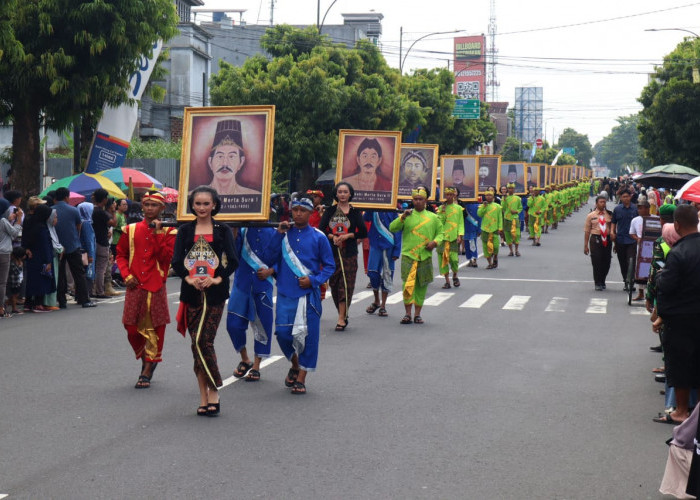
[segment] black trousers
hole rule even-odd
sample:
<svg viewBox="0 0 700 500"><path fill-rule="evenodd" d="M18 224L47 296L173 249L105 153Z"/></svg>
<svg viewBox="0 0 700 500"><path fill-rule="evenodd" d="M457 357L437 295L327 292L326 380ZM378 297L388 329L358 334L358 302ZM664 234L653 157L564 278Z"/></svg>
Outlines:
<svg viewBox="0 0 700 500"><path fill-rule="evenodd" d="M627 279L630 261L631 258L633 265L636 258L637 244L635 241L634 243L624 244L616 243L617 256L620 267L623 280L627 284Z"/></svg>
<svg viewBox="0 0 700 500"><path fill-rule="evenodd" d="M611 265L612 251L612 243L609 239L607 246L603 245L600 235L595 235L591 234L589 238L589 248L593 271L594 282L596 286L604 285Z"/></svg>
<svg viewBox="0 0 700 500"><path fill-rule="evenodd" d="M85 269L82 263L82 255L80 248L69 254L64 252L61 257L59 268L57 295L57 301L60 306L66 306L67 281L65 263L69 265L75 286L75 296L77 304L83 304L89 302L89 298L87 286Z"/></svg>

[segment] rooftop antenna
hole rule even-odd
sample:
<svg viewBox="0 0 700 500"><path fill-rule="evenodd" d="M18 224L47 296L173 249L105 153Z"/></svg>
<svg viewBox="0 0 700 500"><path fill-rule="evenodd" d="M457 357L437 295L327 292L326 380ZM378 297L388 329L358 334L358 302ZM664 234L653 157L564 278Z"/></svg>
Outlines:
<svg viewBox="0 0 700 500"><path fill-rule="evenodd" d="M490 102L495 102L498 98L498 88L500 84L497 79L496 72L496 58L498 51L495 42L497 30L496 17L496 11L495 0L490 0L490 17L488 31L489 42L487 52L487 79L486 84L488 92L487 100L490 96Z"/></svg>

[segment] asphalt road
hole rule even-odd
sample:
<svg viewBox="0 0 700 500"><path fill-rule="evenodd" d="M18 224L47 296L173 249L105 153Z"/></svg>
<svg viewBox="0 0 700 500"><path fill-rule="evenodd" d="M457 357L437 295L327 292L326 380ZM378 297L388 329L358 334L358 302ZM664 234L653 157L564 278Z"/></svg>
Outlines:
<svg viewBox="0 0 700 500"><path fill-rule="evenodd" d="M366 277L358 276L357 301L350 309L350 326L343 334L332 331L336 317L331 300L324 301L319 369L307 378L308 395L292 396L282 383L289 364L283 359L271 358L258 383L238 381L222 390L222 415L217 419L196 417L198 396L189 341L168 327L163 361L149 390L133 390L139 371L120 321L122 304L118 299L88 311L77 307L48 314L31 314L0 321L0 492L10 499L183 498L267 498L616 499L657 498L672 427L651 422L664 403L650 370L662 361L647 348L656 342L641 308L627 306L616 261L605 292L593 292L590 260L582 254L584 208L542 240L543 247L522 246L522 258L501 256L498 270L461 268L462 287L442 291L440 278L429 287L423 325L398 325L404 310L401 303L390 304L388 318L367 315ZM229 377L238 361L223 325L215 342L223 375ZM176 311L178 280L169 280L173 317Z"/></svg>

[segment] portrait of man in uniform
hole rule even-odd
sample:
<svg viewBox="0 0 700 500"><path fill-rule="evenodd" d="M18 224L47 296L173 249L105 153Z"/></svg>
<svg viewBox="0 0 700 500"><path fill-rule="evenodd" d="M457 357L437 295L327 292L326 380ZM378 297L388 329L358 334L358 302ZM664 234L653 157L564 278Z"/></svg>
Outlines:
<svg viewBox="0 0 700 500"><path fill-rule="evenodd" d="M485 193L488 188L492 186L498 191L499 175L499 163L500 165L499 157L495 156L478 156L478 193Z"/></svg>
<svg viewBox="0 0 700 500"><path fill-rule="evenodd" d="M477 174L476 170L477 156L453 156L447 155L442 157L441 184L441 192L444 193L445 188L452 187L458 190L457 196L459 200L470 201L476 199L476 190Z"/></svg>
<svg viewBox="0 0 700 500"><path fill-rule="evenodd" d="M524 164L520 163L507 163L501 165L501 182L504 184L515 184L515 194L525 194L525 182Z"/></svg>

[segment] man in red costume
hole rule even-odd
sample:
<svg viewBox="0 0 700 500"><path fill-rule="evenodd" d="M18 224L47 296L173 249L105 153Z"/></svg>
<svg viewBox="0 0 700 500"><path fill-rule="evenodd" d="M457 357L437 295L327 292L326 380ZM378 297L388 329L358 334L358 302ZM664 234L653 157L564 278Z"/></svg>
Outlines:
<svg viewBox="0 0 700 500"><path fill-rule="evenodd" d="M128 338L137 358L142 360L142 370L135 388L142 389L150 387L150 380L157 365L161 360L166 324L170 322L170 318L165 285L173 253L177 230L173 228L163 228L159 217L165 206L165 198L160 192L150 191L142 199L143 220L126 226L118 243L116 261L127 288L122 321L128 334Z"/></svg>

